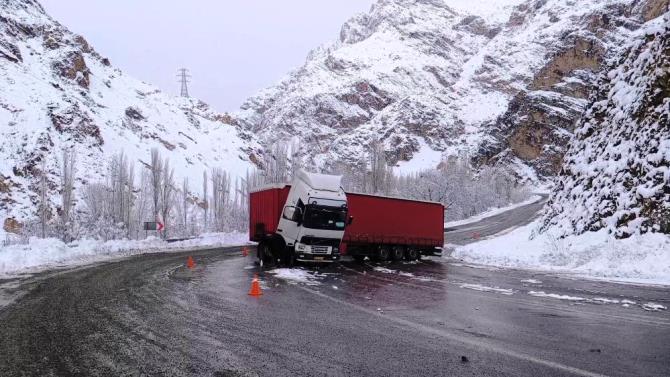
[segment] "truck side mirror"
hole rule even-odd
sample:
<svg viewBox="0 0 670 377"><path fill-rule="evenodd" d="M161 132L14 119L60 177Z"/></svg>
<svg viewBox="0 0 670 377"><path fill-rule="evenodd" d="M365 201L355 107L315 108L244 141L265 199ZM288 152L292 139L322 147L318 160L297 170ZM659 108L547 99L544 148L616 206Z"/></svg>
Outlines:
<svg viewBox="0 0 670 377"><path fill-rule="evenodd" d="M283 217L288 220L295 221L294 218L297 208L293 206L287 206L286 208L285 206L283 213Z"/></svg>
<svg viewBox="0 0 670 377"><path fill-rule="evenodd" d="M353 223L354 219L354 217L353 216L349 216L347 223L347 225L351 225Z"/></svg>

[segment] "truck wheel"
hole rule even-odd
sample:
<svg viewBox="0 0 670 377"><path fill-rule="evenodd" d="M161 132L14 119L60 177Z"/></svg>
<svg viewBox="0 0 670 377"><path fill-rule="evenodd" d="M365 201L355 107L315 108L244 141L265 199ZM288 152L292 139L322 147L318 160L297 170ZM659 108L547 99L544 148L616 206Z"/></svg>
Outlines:
<svg viewBox="0 0 670 377"><path fill-rule="evenodd" d="M419 251L415 248L414 248L411 247L406 250L406 259L410 261L418 260L420 256L420 255Z"/></svg>
<svg viewBox="0 0 670 377"><path fill-rule="evenodd" d="M378 249L377 254L377 260L381 262L385 262L389 260L391 256L391 252L389 247L387 246L382 246Z"/></svg>
<svg viewBox="0 0 670 377"><path fill-rule="evenodd" d="M258 244L258 252L259 262L261 262L263 266L270 266L273 264L274 260L273 254L269 243L264 241Z"/></svg>
<svg viewBox="0 0 670 377"><path fill-rule="evenodd" d="M296 262L296 257L293 249L291 248L287 248L286 251L285 259L285 263L288 268L292 268L295 266Z"/></svg>
<svg viewBox="0 0 670 377"><path fill-rule="evenodd" d="M395 246L392 248L391 255L391 256L394 261L398 261L403 260L404 256L404 247L402 246Z"/></svg>

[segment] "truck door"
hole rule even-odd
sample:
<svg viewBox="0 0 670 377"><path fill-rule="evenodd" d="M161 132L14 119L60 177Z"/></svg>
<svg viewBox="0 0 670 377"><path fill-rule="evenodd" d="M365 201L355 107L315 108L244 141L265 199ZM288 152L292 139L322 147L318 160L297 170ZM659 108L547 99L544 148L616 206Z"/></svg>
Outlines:
<svg viewBox="0 0 670 377"><path fill-rule="evenodd" d="M285 206L281 218L279 222L278 231L282 236L289 247L293 246L297 239L299 234L300 225L302 222L304 211L304 205L300 199L295 207L290 205Z"/></svg>

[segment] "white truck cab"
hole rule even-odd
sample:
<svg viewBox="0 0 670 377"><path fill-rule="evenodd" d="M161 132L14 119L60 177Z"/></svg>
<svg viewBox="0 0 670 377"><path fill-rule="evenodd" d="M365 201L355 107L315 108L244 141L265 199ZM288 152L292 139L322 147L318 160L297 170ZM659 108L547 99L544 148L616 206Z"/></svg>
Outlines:
<svg viewBox="0 0 670 377"><path fill-rule="evenodd" d="M335 176L310 173L300 169L293 181L278 225L277 232L283 238L290 263L295 260L309 262L332 262L340 259L340 245L347 222L347 203L345 193L341 186L341 176Z"/></svg>

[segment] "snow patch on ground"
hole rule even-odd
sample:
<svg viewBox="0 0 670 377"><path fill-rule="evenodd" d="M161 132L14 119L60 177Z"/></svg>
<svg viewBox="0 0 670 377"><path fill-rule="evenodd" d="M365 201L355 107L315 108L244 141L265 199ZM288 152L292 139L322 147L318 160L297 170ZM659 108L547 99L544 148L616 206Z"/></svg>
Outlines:
<svg viewBox="0 0 670 377"><path fill-rule="evenodd" d="M317 272L304 269L300 268L277 268L267 272L271 274L280 279L285 280L290 283L293 284L301 283L312 286L320 285L320 278L324 276Z"/></svg>
<svg viewBox="0 0 670 377"><path fill-rule="evenodd" d="M487 218L518 208L531 204L535 203L542 199L542 197L538 195L534 195L526 201L514 204L507 207L491 209L485 212L475 216L466 219L455 221L448 222L444 224L445 229L448 228L475 223Z"/></svg>
<svg viewBox="0 0 670 377"><path fill-rule="evenodd" d="M638 302L627 299L618 299L602 297L587 298L553 293L547 293L543 291L531 291L527 293L532 296L538 297L551 298L561 300L584 303L599 304L620 304L624 307L628 308L632 305L636 305ZM653 303L648 303L640 306L645 310L650 311L655 311L666 310L667 308L662 305Z"/></svg>
<svg viewBox="0 0 670 377"><path fill-rule="evenodd" d="M656 311L667 310L667 307L659 304L653 303L650 302L650 303L643 304L642 307L644 310L651 311Z"/></svg>
<svg viewBox="0 0 670 377"><path fill-rule="evenodd" d="M539 297L556 298L554 299L573 301L585 301L586 299L587 298L573 296L556 294L552 293L546 293L543 291L529 291L528 294L532 296Z"/></svg>
<svg viewBox="0 0 670 377"><path fill-rule="evenodd" d="M395 270L390 269L382 267L374 267L373 270L381 273L388 274L395 274L401 276L407 277L417 281L426 282L431 282L436 280L432 278L423 276L417 276L412 273ZM405 263L408 264L414 264L416 263L410 262Z"/></svg>
<svg viewBox="0 0 670 377"><path fill-rule="evenodd" d="M520 281L523 283L534 284L542 284L542 281L534 279L525 279Z"/></svg>
<svg viewBox="0 0 670 377"><path fill-rule="evenodd" d="M467 262L494 266L533 269L574 274L585 277L650 284L670 285L670 235L654 234L635 235L627 239L620 240L614 239L604 230L561 239L548 232L539 235L537 231L541 220L539 220L500 236L463 246L456 247L451 256Z"/></svg>
<svg viewBox="0 0 670 377"><path fill-rule="evenodd" d="M506 295L513 295L513 292L514 293L512 289L505 289L497 287L491 287L485 286L478 284L462 284L461 283L460 288L469 289L479 291L488 292L492 292L501 294Z"/></svg>
<svg viewBox="0 0 670 377"><path fill-rule="evenodd" d="M382 267L374 267L373 270L379 272L387 274L396 274L398 271Z"/></svg>
<svg viewBox="0 0 670 377"><path fill-rule="evenodd" d="M234 233L215 233L205 234L193 239L172 243L153 237L142 240L113 240L109 241L89 240L82 240L67 244L57 239L49 239L31 238L27 245L13 245L0 247L0 277L11 277L20 274L33 273L53 268L70 267L111 260L117 258L147 253L170 252L176 252L195 249L214 248L248 244L248 237L246 233L232 232Z"/></svg>

